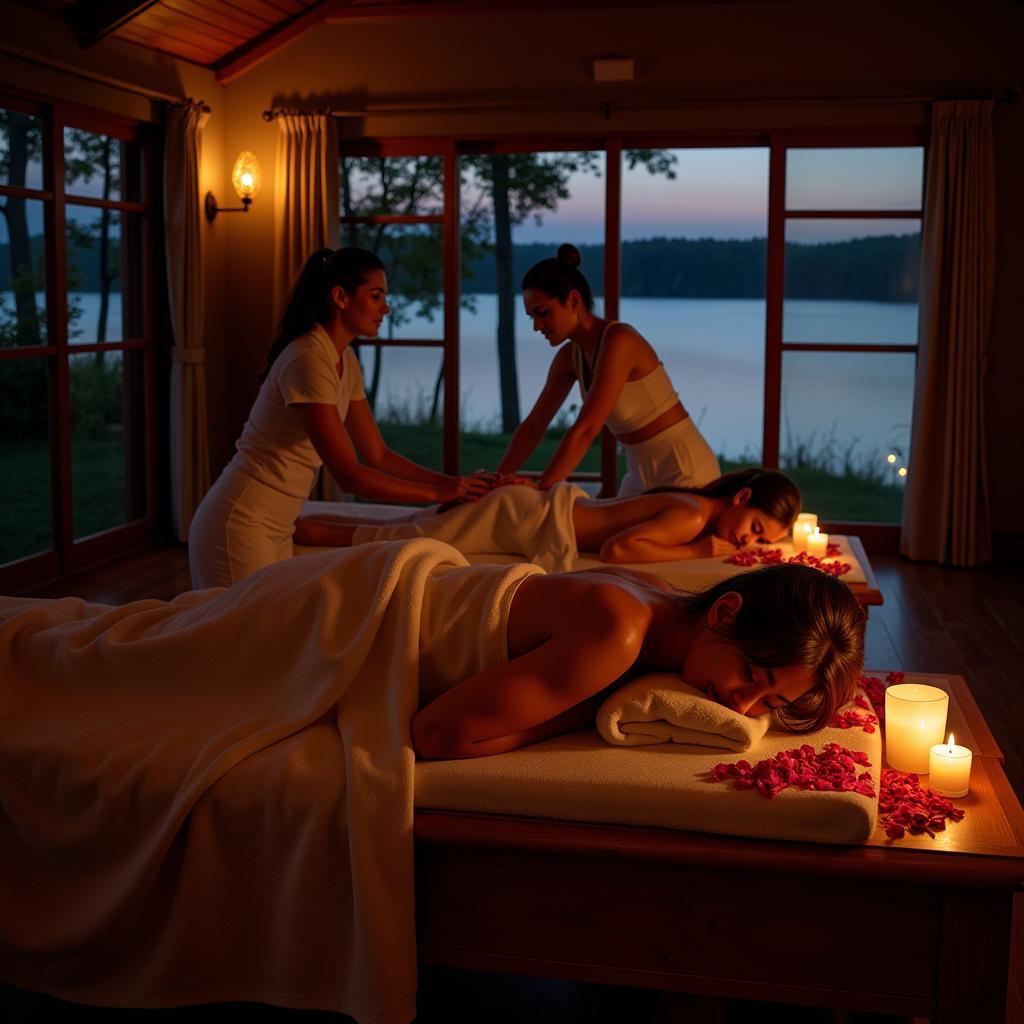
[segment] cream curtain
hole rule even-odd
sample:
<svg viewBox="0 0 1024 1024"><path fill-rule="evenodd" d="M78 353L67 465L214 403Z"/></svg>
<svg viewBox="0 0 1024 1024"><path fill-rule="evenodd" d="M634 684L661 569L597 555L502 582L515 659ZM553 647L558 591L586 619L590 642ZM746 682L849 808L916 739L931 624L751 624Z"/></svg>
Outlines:
<svg viewBox="0 0 1024 1024"><path fill-rule="evenodd" d="M287 113L277 117L279 129L275 200L275 309L281 311L294 281L309 255L320 247L337 248L339 232L338 211L338 169L339 159L336 122L329 114Z"/></svg>
<svg viewBox="0 0 1024 1024"><path fill-rule="evenodd" d="M173 340L170 391L170 446L172 521L178 540L186 541L193 514L210 485L210 475L203 336L204 316L203 269L201 246L201 213L198 163L202 129L210 115L206 106L190 101L167 109L164 166L164 211L168 289Z"/></svg>
<svg viewBox="0 0 1024 1024"><path fill-rule="evenodd" d="M329 114L305 113L286 113L278 116L279 131L275 199L275 310L282 311L293 283L309 255L318 248L337 248L339 235L339 157L336 122ZM345 496L326 472L322 472L316 495L324 500L342 500Z"/></svg>
<svg viewBox="0 0 1024 1024"><path fill-rule="evenodd" d="M961 566L983 565L992 554L983 403L993 291L995 235L995 186L991 100L936 102L933 107L932 131L927 168L921 268L919 342L910 459L902 521L901 552L911 558Z"/></svg>

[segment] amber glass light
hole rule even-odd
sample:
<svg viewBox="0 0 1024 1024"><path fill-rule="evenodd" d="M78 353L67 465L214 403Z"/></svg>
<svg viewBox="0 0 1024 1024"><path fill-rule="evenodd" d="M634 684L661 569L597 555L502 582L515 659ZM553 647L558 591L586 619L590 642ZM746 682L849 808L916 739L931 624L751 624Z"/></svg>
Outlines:
<svg viewBox="0 0 1024 1024"><path fill-rule="evenodd" d="M232 172L232 184L241 201L250 200L259 192L262 182L262 177L259 164L254 154L249 151L243 151L238 156L234 164Z"/></svg>

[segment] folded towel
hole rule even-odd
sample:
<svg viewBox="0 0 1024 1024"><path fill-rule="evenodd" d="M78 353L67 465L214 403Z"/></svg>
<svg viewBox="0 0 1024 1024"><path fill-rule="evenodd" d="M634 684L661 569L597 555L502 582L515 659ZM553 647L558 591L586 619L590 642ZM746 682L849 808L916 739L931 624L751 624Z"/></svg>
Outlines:
<svg viewBox="0 0 1024 1024"><path fill-rule="evenodd" d="M671 743L726 749L737 752L744 752L761 740L770 725L770 713L754 718L742 715L714 701L676 676L665 673L652 673L633 680L610 695L599 709L596 719L597 730L608 743L626 746Z"/></svg>

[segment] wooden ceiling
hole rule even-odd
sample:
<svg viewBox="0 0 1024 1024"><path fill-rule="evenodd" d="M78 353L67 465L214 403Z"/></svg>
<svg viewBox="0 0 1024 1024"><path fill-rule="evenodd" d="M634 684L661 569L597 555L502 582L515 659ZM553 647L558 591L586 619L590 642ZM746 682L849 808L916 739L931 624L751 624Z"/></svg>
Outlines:
<svg viewBox="0 0 1024 1024"><path fill-rule="evenodd" d="M25 6L44 11L70 23L82 48L88 49L109 35L214 70L217 80L224 85L319 23L354 19L383 19L511 11L516 9L567 10L621 6L621 0L33 0L19 0ZM642 0L642 6L722 3L728 0Z"/></svg>

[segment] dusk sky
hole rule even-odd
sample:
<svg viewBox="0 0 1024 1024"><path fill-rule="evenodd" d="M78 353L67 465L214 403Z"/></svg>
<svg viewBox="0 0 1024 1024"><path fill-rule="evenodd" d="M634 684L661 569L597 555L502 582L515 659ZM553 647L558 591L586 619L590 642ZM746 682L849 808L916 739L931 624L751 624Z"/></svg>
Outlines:
<svg viewBox="0 0 1024 1024"><path fill-rule="evenodd" d="M638 167L623 173L622 204L622 238L626 240L656 236L729 238L738 239L766 236L767 224L769 154L766 148L676 150L675 178L671 180ZM895 148L883 150L792 150L787 171L787 204L791 209L910 210L920 208L923 152L920 148ZM594 243L603 241L605 176L578 173L570 182L570 198L562 202L556 212L545 214L539 227L532 220L514 229L516 242ZM791 221L787 234L790 240L808 242L918 231L918 222L899 220L853 220Z"/></svg>

